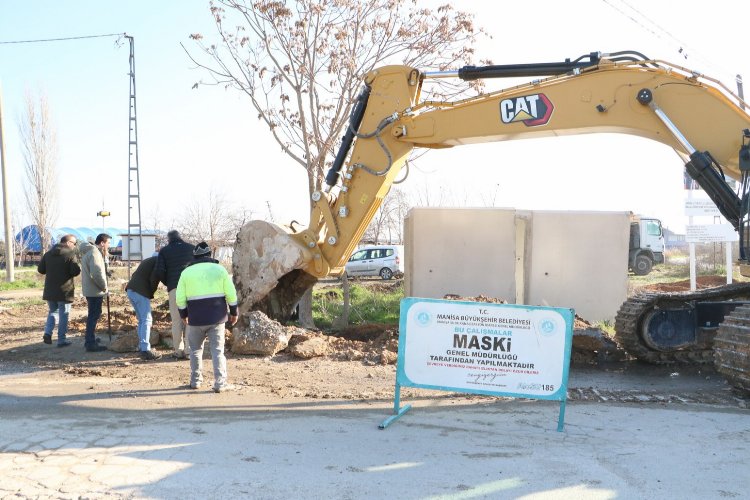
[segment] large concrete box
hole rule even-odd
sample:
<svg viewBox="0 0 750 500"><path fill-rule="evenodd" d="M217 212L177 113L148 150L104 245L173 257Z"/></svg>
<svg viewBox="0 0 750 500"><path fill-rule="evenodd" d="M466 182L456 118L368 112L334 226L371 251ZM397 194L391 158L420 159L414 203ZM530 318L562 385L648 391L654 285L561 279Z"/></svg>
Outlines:
<svg viewBox="0 0 750 500"><path fill-rule="evenodd" d="M408 296L441 298L448 294L467 296L484 295L504 299L509 303L573 308L583 318L590 321L613 320L619 307L627 299L629 212L593 212L531 211L489 208L415 208L410 210L405 221L405 244L406 254L405 291Z"/></svg>
<svg viewBox="0 0 750 500"><path fill-rule="evenodd" d="M153 234L143 234L140 236L132 234L128 238L128 234L121 234L122 242L122 260L133 260L140 261L151 256L155 251L156 245L155 240L156 236ZM141 249L141 241L144 249Z"/></svg>
<svg viewBox="0 0 750 500"><path fill-rule="evenodd" d="M613 320L618 309L627 298L628 284L628 257L630 218L629 212L568 212L534 211L532 217L532 231L527 243L527 260L529 264L527 278L526 304L573 307L579 315L590 321Z"/></svg>
<svg viewBox="0 0 750 500"><path fill-rule="evenodd" d="M414 208L409 211L405 220L405 292L410 297L441 298L447 294L456 294L464 296L481 294L514 302L516 293L514 276L515 270L515 211L495 209L441 208Z"/></svg>

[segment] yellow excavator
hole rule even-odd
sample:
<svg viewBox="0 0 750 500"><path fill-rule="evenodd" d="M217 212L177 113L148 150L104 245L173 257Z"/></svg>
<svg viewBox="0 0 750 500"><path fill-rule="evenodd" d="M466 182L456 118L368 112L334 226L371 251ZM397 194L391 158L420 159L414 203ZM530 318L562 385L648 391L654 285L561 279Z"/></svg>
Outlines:
<svg viewBox="0 0 750 500"><path fill-rule="evenodd" d="M572 60L548 63L464 67L454 72L424 72L408 66L383 66L366 75L335 161L327 174L324 189L313 193L309 228L292 225L284 228L256 220L241 229L235 246L234 273L243 312L255 308L276 319L287 319L303 293L322 277L342 272L345 264L414 148L446 148L474 143L602 132L633 134L671 146L684 160L686 171L700 185L740 235L739 264L742 276L750 276L750 231L748 227L750 152L750 117L743 99L719 81L674 64L649 58L637 52L626 51L607 54L591 53ZM652 294L635 296L621 306L615 321L616 339L632 356L655 363L715 361L718 370L738 389L750 391L750 304L750 283L739 283L723 287L680 294ZM424 81L434 78L485 79L512 77L536 78L524 84L452 102L421 99ZM728 183L731 178L739 182L736 192Z"/></svg>

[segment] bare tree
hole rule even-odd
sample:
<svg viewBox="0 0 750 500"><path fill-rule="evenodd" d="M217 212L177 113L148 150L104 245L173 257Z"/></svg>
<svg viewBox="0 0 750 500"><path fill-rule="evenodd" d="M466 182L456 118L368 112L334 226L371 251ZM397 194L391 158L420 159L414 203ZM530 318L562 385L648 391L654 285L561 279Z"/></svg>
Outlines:
<svg viewBox="0 0 750 500"><path fill-rule="evenodd" d="M18 212L14 212L11 223L12 229L11 234L18 234L14 244L17 257L15 262L17 267L20 267L25 260L25 256L29 251L29 242L26 235L23 230L24 226L20 221L20 216Z"/></svg>
<svg viewBox="0 0 750 500"><path fill-rule="evenodd" d="M415 0L257 0L215 0L210 3L220 40L219 44L206 42L202 34L191 34L203 56L190 58L199 66L208 70L211 80L195 84L217 84L236 89L247 95L261 121L267 125L271 135L284 152L307 171L309 193L319 190L326 168L332 164L336 146L346 126L363 76L377 66L385 64L405 64L423 68L444 69L468 61L473 55L472 45L480 31L475 30L471 14L455 11L447 4L434 10L418 6ZM310 292L303 299L300 309L300 322L307 326L312 325Z"/></svg>
<svg viewBox="0 0 750 500"><path fill-rule="evenodd" d="M41 93L36 100L28 91L25 97L25 115L19 120L19 126L26 181L24 192L29 215L38 229L42 246L40 251L45 252L50 242L50 237L46 229L55 223L57 216L57 177L56 168L58 157L58 153L55 130L51 121L48 104L45 96Z"/></svg>
<svg viewBox="0 0 750 500"><path fill-rule="evenodd" d="M501 191L499 182L492 186L487 186L484 191L478 193L484 207L497 207L500 201L500 197Z"/></svg>
<svg viewBox="0 0 750 500"><path fill-rule="evenodd" d="M215 255L217 249L232 245L240 228L250 219L252 212L246 209L237 209L233 207L231 202L224 197L217 188L213 187L209 190L207 198L185 206L184 217L179 225L178 229L184 238L195 243L205 241Z"/></svg>
<svg viewBox="0 0 750 500"><path fill-rule="evenodd" d="M376 244L380 243L401 244L403 241L403 222L409 207L408 198L405 193L401 190L394 188L384 200L370 223L363 236L363 240L369 242Z"/></svg>
<svg viewBox="0 0 750 500"><path fill-rule="evenodd" d="M428 187L427 185L422 185L419 189L413 192L413 206L424 207L437 207L449 204L449 194L443 186L438 186L437 189Z"/></svg>
<svg viewBox="0 0 750 500"><path fill-rule="evenodd" d="M332 162L335 147L348 121L352 105L363 76L377 66L388 62L440 69L468 60L473 54L472 46L476 36L471 14L455 11L448 4L434 10L417 7L414 0L299 0L284 2L273 0L214 0L209 3L222 44L205 45L202 34L190 35L209 58L209 63L195 62L210 72L213 81L198 84L221 84L235 88L246 94L282 150L308 171L310 193L320 187L325 168Z"/></svg>
<svg viewBox="0 0 750 500"><path fill-rule="evenodd" d="M159 205L157 203L152 210L148 214L146 218L147 224L148 224L147 229L154 231L155 239L155 245L158 250L168 243L166 235L167 231L162 227L162 213Z"/></svg>

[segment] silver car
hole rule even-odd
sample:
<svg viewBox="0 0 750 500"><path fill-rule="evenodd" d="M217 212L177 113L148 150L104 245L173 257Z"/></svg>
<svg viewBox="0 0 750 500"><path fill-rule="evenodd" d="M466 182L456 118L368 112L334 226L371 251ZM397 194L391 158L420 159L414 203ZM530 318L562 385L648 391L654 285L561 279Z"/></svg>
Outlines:
<svg viewBox="0 0 750 500"><path fill-rule="evenodd" d="M364 247L356 250L344 267L347 273L350 277L365 276L379 276L383 279L386 280L403 275L404 271L404 263L403 259L404 251L402 245L378 245Z"/></svg>

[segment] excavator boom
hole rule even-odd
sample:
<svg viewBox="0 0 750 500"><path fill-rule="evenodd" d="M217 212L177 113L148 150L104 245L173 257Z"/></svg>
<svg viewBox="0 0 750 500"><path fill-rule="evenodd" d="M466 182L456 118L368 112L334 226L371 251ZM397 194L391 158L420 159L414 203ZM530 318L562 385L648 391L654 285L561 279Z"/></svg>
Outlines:
<svg viewBox="0 0 750 500"><path fill-rule="evenodd" d="M384 66L368 74L348 131L333 167L326 178L327 189L313 194L314 205L309 228L293 236L315 256L304 270L319 277L340 272L403 166L413 148L444 148L477 143L602 132L631 134L657 141L671 147L686 160L689 170L717 204L724 215L738 228L743 217L742 200L727 184L725 176L740 180L743 176L738 153L746 144L750 120L741 99L717 82L677 66L620 55L611 59L592 54L584 61L503 66L461 69L456 74L470 80L480 75L498 77L566 70L566 73L503 90L453 102L420 100L423 85L430 74L405 66ZM331 194L338 187L338 196Z"/></svg>
<svg viewBox="0 0 750 500"><path fill-rule="evenodd" d="M363 89L353 107L350 123L323 189L313 193L310 222L308 228L282 228L259 221L251 222L240 231L235 249L234 274L240 298L240 312L256 308L276 319L286 320L301 296L318 278L340 273L414 148L438 149L478 143L605 132L630 134L660 142L674 149L684 160L687 172L696 180L740 234L741 272L750 271L745 250L750 236L747 225L750 160L750 119L745 102L720 82L677 65L649 59L634 51L609 54L590 53L572 61L463 68L454 72L424 72L408 66L384 66L365 75ZM735 299L750 299L750 285L681 297L647 297L627 302L615 319L620 343L639 358L654 362L705 360L712 356L711 344L716 328L697 325L675 341L674 326L695 323L696 303L704 315L705 303L722 303L722 311L732 310ZM456 101L423 100L423 87L431 78L464 78L546 77L504 89ZM741 337L735 350L746 351L747 366L739 366L738 374L750 374L750 337ZM739 309L732 321L742 324L744 309ZM736 193L726 180L737 179L740 187Z"/></svg>

